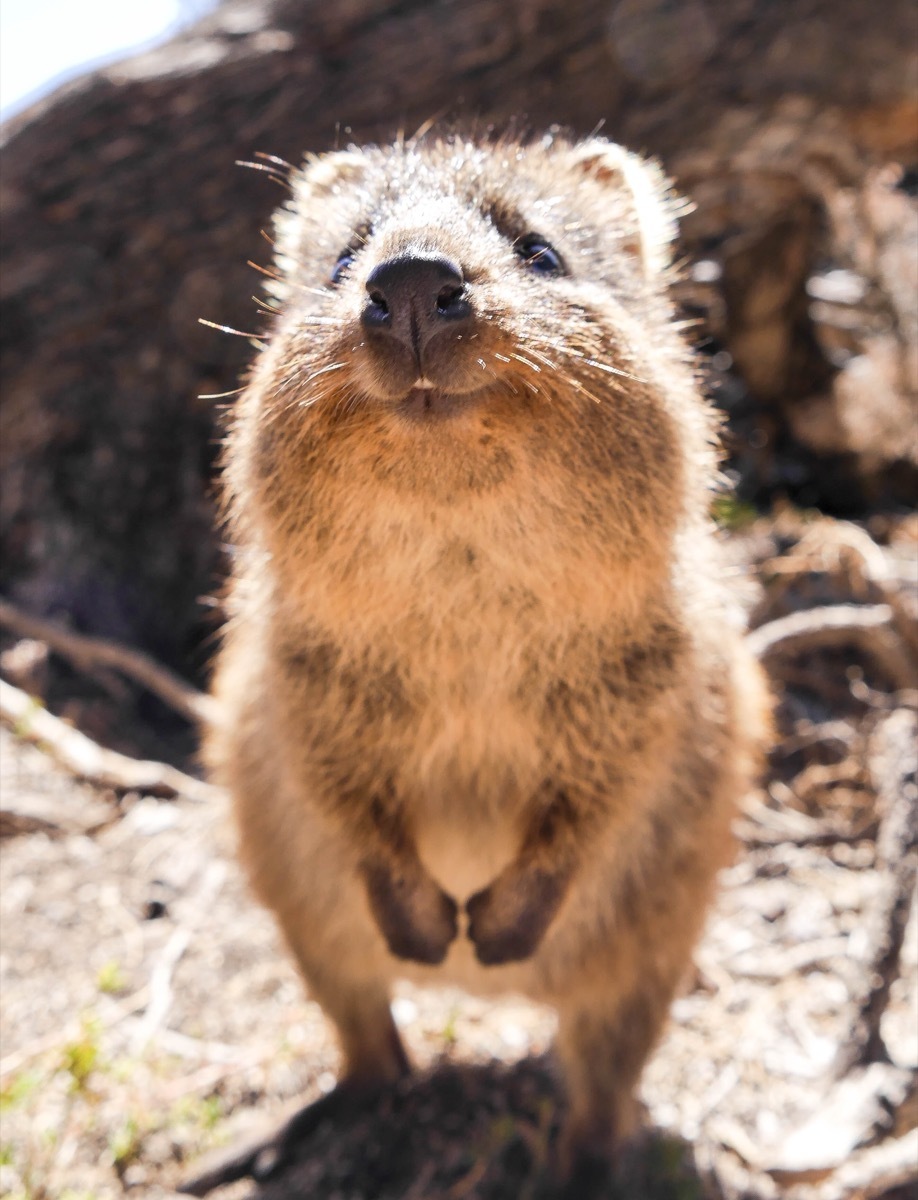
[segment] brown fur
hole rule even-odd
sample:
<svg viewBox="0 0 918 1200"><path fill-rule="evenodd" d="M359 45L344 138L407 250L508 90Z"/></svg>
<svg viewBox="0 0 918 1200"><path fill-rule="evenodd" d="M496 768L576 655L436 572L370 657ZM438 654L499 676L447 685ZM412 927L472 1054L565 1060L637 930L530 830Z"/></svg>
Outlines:
<svg viewBox="0 0 918 1200"><path fill-rule="evenodd" d="M293 198L277 219L276 325L232 420L226 463L229 511L238 549L229 623L215 683L226 721L210 740L209 760L234 797L243 857L258 895L275 912L312 993L339 1029L346 1078L380 1085L406 1068L387 1004L391 981L454 982L478 992L518 991L555 1006L570 1102L566 1154L605 1153L635 1128L634 1088L698 938L717 871L729 858L729 821L763 733L765 704L722 583L719 549L707 515L716 469L716 424L698 389L665 294L673 209L657 170L607 142L477 145L458 138L342 152L310 160L293 179ZM475 319L471 333L437 336L420 362L402 347L366 335L359 320L371 268L411 249L444 255L460 265ZM560 251L568 272L554 279L532 271L513 249L532 230ZM336 287L328 279L345 246L354 260Z"/></svg>

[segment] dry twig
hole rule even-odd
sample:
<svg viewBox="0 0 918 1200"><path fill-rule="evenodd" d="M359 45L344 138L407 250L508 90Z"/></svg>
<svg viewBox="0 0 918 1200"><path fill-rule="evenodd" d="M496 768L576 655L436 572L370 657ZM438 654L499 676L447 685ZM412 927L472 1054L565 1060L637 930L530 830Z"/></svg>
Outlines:
<svg viewBox="0 0 918 1200"><path fill-rule="evenodd" d="M102 747L46 710L28 694L0 680L0 717L11 725L18 735L44 749L70 773L97 786L122 791L134 791L147 794L184 797L196 801L212 801L221 794L218 789L171 766L150 760L137 760Z"/></svg>
<svg viewBox="0 0 918 1200"><path fill-rule="evenodd" d="M44 642L56 653L68 659L77 669L86 671L98 667L113 668L137 682L191 721L207 723L214 720L215 707L213 699L191 686L176 674L157 663L149 655L107 640L74 633L52 622L24 613L6 600L0 599L0 625L18 635Z"/></svg>
<svg viewBox="0 0 918 1200"><path fill-rule="evenodd" d="M856 1153L832 1176L831 1180L817 1190L807 1190L808 1200L838 1200L842 1195L848 1200L882 1200L896 1188L904 1189L915 1183L918 1158L918 1129L900 1138L889 1139Z"/></svg>
<svg viewBox="0 0 918 1200"><path fill-rule="evenodd" d="M892 985L898 974L900 956L918 876L918 788L916 754L918 743L918 717L907 709L899 709L883 719L871 740L870 771L874 778L882 818L877 847L878 865L885 873L885 880L869 933L871 949L868 976L868 990L860 1005L849 1036L844 1043L836 1065L837 1074L841 1076L858 1066L891 1061L879 1028Z"/></svg>
<svg viewBox="0 0 918 1200"><path fill-rule="evenodd" d="M894 1111L907 1095L912 1082L912 1072L906 1069L875 1063L867 1067L858 1069L831 1087L808 1119L792 1127L780 1143L767 1153L767 1172L779 1183L815 1183L830 1176L849 1162L857 1149L875 1140L878 1133L891 1125L890 1110ZM835 1196L848 1195L837 1190Z"/></svg>
<svg viewBox="0 0 918 1200"><path fill-rule="evenodd" d="M916 667L908 646L895 628L893 610L889 604L863 605L842 604L824 606L793 613L770 622L750 632L747 640L754 653L764 660L780 655L836 648L854 643L872 656L887 675L896 690L914 687L916 682Z"/></svg>
<svg viewBox="0 0 918 1200"><path fill-rule="evenodd" d="M150 982L150 1001L132 1041L132 1053L136 1055L141 1053L164 1022L172 1001L172 977L180 960L191 941L195 926L209 908L220 889L226 876L226 864L218 861L211 864L192 899L192 911L189 921L175 930L160 953L151 973Z"/></svg>

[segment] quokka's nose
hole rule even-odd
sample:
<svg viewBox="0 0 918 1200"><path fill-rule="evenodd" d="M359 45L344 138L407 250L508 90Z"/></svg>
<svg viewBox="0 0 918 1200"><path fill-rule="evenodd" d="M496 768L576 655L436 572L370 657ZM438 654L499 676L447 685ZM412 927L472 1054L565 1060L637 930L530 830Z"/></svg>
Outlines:
<svg viewBox="0 0 918 1200"><path fill-rule="evenodd" d="M368 300L362 313L362 323L368 332L393 338L419 354L433 337L447 328L457 332L472 321L472 307L467 296L463 274L458 264L444 256L413 251L390 258L374 267L365 281Z"/></svg>

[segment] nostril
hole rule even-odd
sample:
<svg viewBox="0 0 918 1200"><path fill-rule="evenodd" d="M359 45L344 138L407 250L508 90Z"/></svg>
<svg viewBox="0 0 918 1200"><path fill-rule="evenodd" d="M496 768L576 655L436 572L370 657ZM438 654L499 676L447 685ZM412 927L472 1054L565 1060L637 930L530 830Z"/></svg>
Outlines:
<svg viewBox="0 0 918 1200"><path fill-rule="evenodd" d="M389 306L383 293L377 290L369 290L369 300L383 313L388 314L389 310Z"/></svg>
<svg viewBox="0 0 918 1200"><path fill-rule="evenodd" d="M446 285L439 290L436 299L436 307L439 314L445 316L457 314L459 309L465 305L465 287L460 285Z"/></svg>

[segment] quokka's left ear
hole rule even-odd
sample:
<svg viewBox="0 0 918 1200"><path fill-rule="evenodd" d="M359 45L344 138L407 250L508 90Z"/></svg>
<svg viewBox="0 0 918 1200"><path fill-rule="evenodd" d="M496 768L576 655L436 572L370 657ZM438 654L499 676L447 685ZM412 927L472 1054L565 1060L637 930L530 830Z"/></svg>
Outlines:
<svg viewBox="0 0 918 1200"><path fill-rule="evenodd" d="M658 165L601 138L593 138L571 147L569 154L572 167L616 193L619 200L624 199L625 237L622 248L640 260L645 277L649 279L664 271L671 263L671 247L677 232L677 216L686 209L672 195L669 182Z"/></svg>

